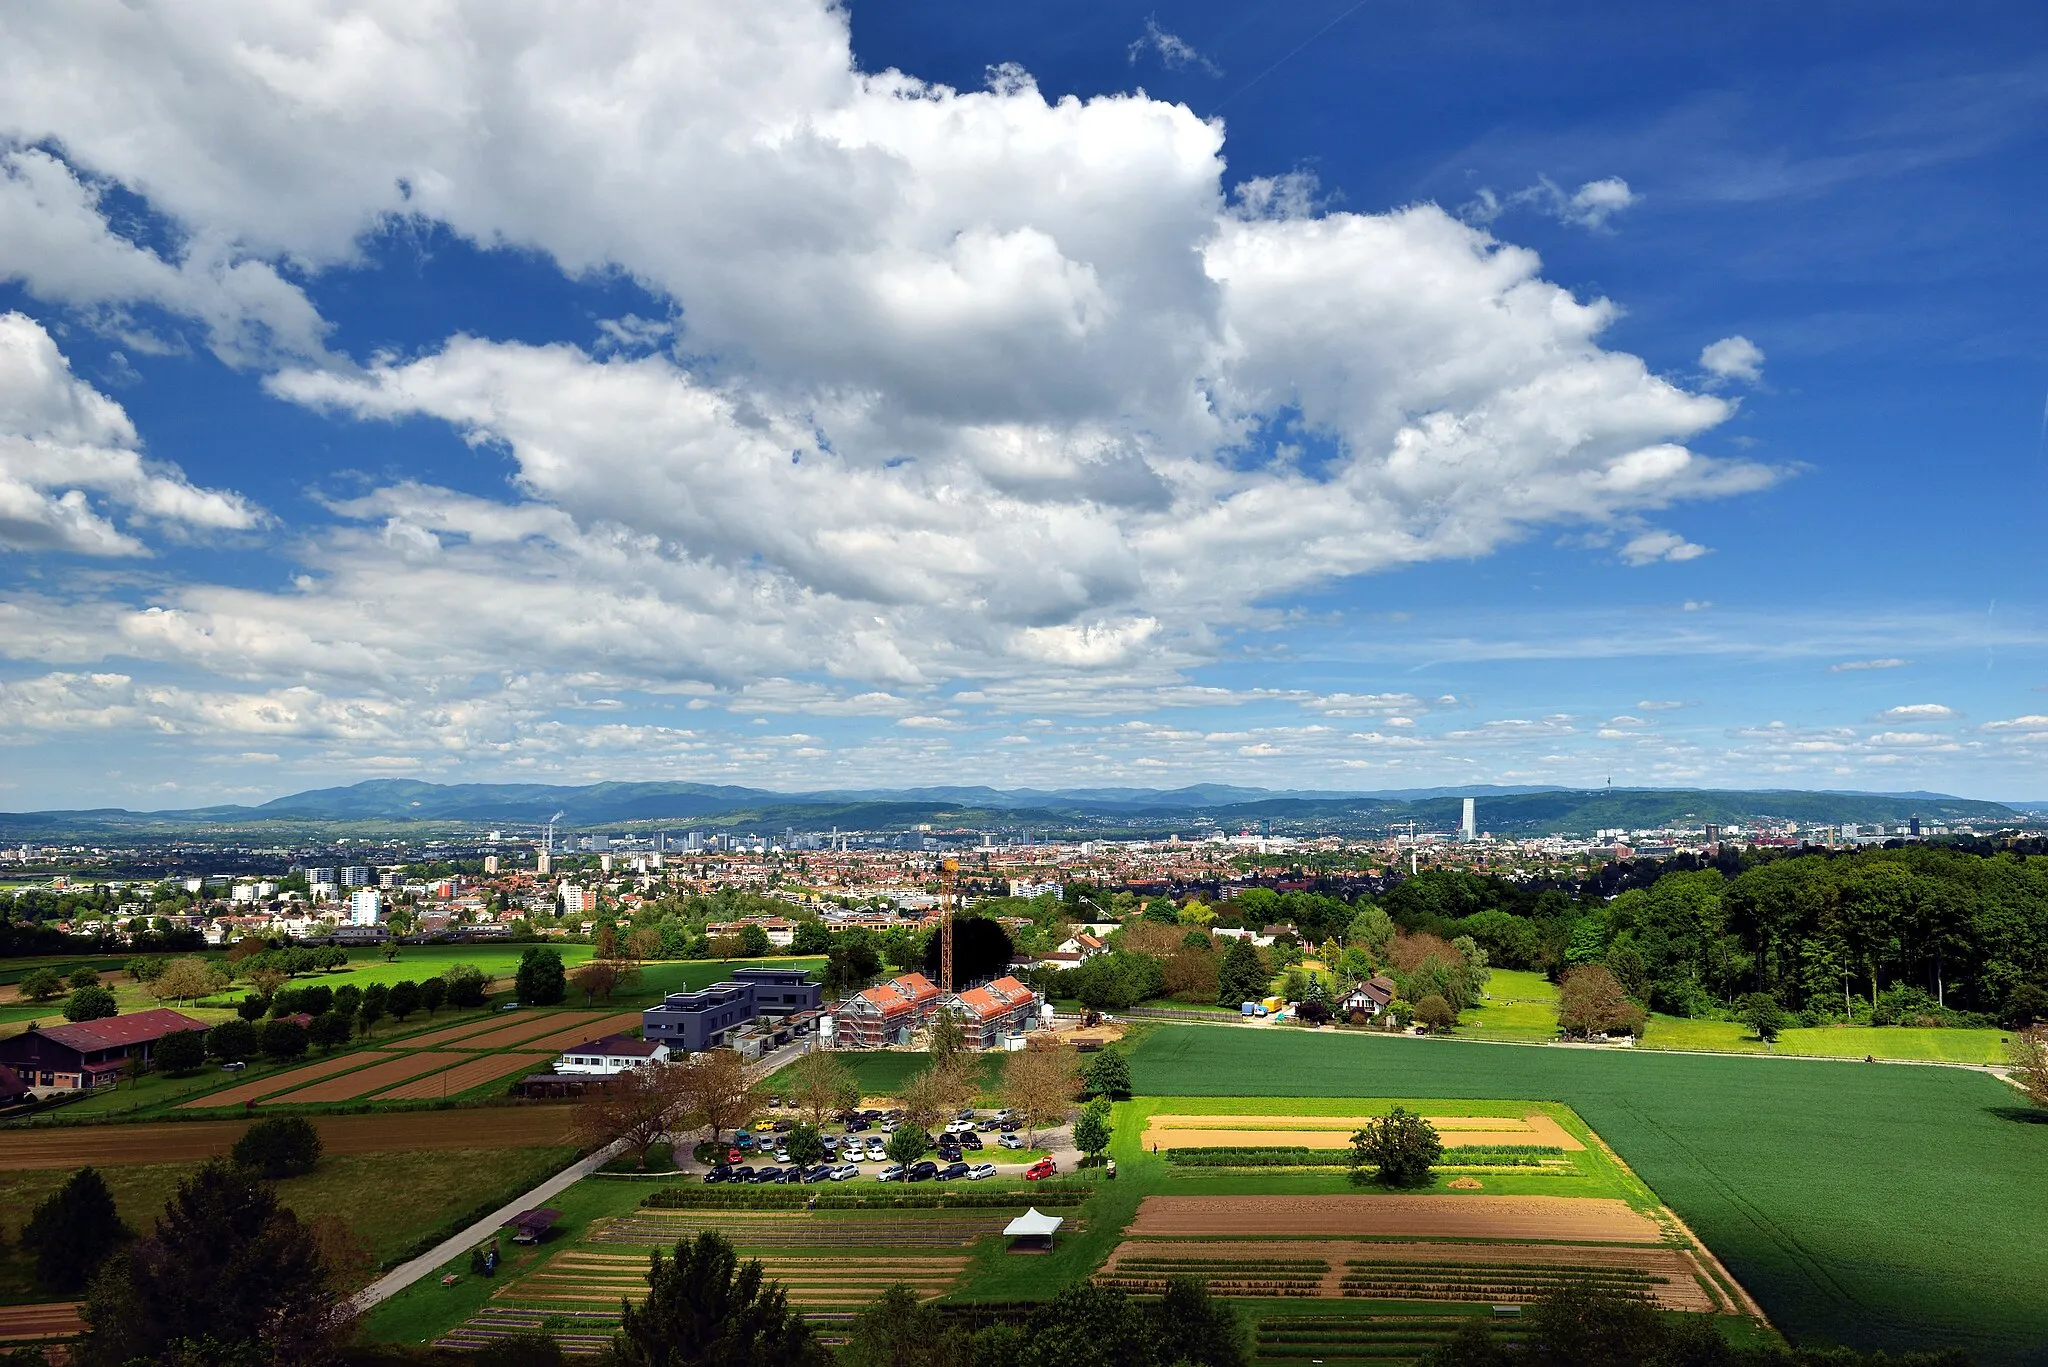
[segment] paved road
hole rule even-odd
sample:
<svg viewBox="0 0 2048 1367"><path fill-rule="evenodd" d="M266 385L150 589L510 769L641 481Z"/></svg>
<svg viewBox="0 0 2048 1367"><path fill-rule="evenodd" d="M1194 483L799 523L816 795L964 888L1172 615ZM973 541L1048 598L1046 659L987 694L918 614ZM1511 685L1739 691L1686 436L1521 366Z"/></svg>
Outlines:
<svg viewBox="0 0 2048 1367"><path fill-rule="evenodd" d="M613 1144L577 1161L508 1204L427 1251L392 1270L357 1294L353 1301L359 1313L368 1310L493 1237L515 1215L542 1205L624 1152L624 1144ZM763 1057L747 1069L750 1079L762 1078L799 1057L805 1051L801 1045L793 1044Z"/></svg>

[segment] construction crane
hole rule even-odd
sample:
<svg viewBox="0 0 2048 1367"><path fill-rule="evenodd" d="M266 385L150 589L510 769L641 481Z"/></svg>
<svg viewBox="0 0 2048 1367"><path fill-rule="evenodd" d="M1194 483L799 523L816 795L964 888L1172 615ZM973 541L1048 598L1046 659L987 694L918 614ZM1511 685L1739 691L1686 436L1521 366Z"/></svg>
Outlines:
<svg viewBox="0 0 2048 1367"><path fill-rule="evenodd" d="M955 991L954 978L953 914L957 895L957 880L959 860L947 857L940 862L940 958L941 990L949 993Z"/></svg>

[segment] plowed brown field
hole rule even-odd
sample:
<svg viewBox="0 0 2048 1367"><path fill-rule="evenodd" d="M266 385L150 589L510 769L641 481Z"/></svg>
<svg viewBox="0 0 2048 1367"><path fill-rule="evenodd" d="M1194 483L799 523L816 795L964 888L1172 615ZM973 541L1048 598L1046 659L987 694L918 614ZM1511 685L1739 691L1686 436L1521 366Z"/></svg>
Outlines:
<svg viewBox="0 0 2048 1367"><path fill-rule="evenodd" d="M1274 1235L1389 1236L1642 1243L1660 1243L1663 1232L1659 1224L1617 1199L1529 1196L1333 1195L1325 1196L1145 1197L1128 1232L1131 1236Z"/></svg>
<svg viewBox="0 0 2048 1367"><path fill-rule="evenodd" d="M461 1041L460 1047L465 1050L490 1050L513 1047L543 1035L587 1028L591 1023L603 1019L607 1013L595 1011L549 1011Z"/></svg>
<svg viewBox="0 0 2048 1367"><path fill-rule="evenodd" d="M1214 1240L1184 1243L1156 1240L1132 1240L1120 1244L1102 1271L1112 1276L1127 1271L1123 1265L1132 1260L1182 1259L1217 1264L1240 1257L1248 1271L1288 1260L1324 1259L1329 1267L1315 1290L1318 1296L1341 1298L1348 1264L1359 1263L1529 1268L1536 1267L1631 1271L1662 1279L1645 1288L1659 1306L1674 1310L1712 1312L1726 1308L1701 1285L1701 1270L1690 1251L1676 1248L1606 1247L1561 1244L1360 1242L1327 1239L1309 1243L1263 1240L1235 1243Z"/></svg>
<svg viewBox="0 0 2048 1367"><path fill-rule="evenodd" d="M371 1100L406 1100L454 1096L468 1089L510 1074L532 1068L555 1057L553 1053L487 1054L471 1058L457 1066L413 1080L373 1096Z"/></svg>
<svg viewBox="0 0 2048 1367"><path fill-rule="evenodd" d="M79 1303L54 1303L0 1306L0 1341L18 1341L75 1336L84 1332L85 1326L79 1315Z"/></svg>
<svg viewBox="0 0 2048 1367"><path fill-rule="evenodd" d="M563 1030L526 1042L524 1047L551 1050L558 1053L581 1043L642 1026L643 1013L637 1010L607 1016L590 1023Z"/></svg>
<svg viewBox="0 0 2048 1367"><path fill-rule="evenodd" d="M572 1106L552 1105L313 1117L328 1152L341 1153L553 1146L572 1143ZM237 1120L61 1127L0 1132L0 1170L68 1169L79 1166L195 1162L226 1153L249 1125Z"/></svg>
<svg viewBox="0 0 2048 1367"><path fill-rule="evenodd" d="M395 1041L395 1045L407 1048L433 1048L498 1027L502 1023L496 1016L485 1016L456 1023L428 1033Z"/></svg>
<svg viewBox="0 0 2048 1367"><path fill-rule="evenodd" d="M264 1100L260 1105L316 1103L352 1099L439 1069L453 1066L467 1061L467 1054L423 1052L390 1057L387 1061Z"/></svg>
<svg viewBox="0 0 2048 1367"><path fill-rule="evenodd" d="M181 1104L178 1109L212 1109L241 1105L245 1102L297 1087L366 1065L390 1060L394 1055L382 1051L341 1055L286 1072L255 1079L224 1091L213 1093Z"/></svg>

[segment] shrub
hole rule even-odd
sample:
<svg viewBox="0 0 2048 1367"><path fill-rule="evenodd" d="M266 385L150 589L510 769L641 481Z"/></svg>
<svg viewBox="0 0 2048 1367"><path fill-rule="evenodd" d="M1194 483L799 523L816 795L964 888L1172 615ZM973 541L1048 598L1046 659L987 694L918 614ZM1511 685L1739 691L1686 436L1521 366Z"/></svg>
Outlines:
<svg viewBox="0 0 2048 1367"><path fill-rule="evenodd" d="M336 1010L331 1010L314 1018L308 1031L309 1040L326 1052L347 1043L352 1033L351 1019Z"/></svg>
<svg viewBox="0 0 2048 1367"><path fill-rule="evenodd" d="M244 996L236 1005L236 1012L241 1019L252 1023L263 1018L269 1010L269 1003L260 995L252 992Z"/></svg>
<svg viewBox="0 0 2048 1367"><path fill-rule="evenodd" d="M22 996L33 1002L49 1001L63 994L65 987L63 977L52 969L44 968L31 971L20 980L19 986Z"/></svg>
<svg viewBox="0 0 2048 1367"><path fill-rule="evenodd" d="M1443 995L1433 993L1423 997L1416 1005L1414 1020L1433 1033L1449 1033L1458 1023L1458 1013Z"/></svg>
<svg viewBox="0 0 2048 1367"><path fill-rule="evenodd" d="M35 1254L38 1280L50 1294L73 1294L82 1288L110 1252L130 1235L118 1217L111 1193L99 1174L89 1166L76 1171L59 1190L38 1205L21 1231L22 1246Z"/></svg>
<svg viewBox="0 0 2048 1367"><path fill-rule="evenodd" d="M272 1180L312 1172L320 1159L323 1145L317 1130L309 1120L297 1115L258 1120L237 1142L230 1153L234 1163Z"/></svg>

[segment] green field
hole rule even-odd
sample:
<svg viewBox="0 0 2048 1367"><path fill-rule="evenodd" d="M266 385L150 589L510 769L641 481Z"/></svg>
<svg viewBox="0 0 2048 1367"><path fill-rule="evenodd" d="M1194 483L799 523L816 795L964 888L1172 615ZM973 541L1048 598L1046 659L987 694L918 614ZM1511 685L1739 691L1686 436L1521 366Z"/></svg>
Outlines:
<svg viewBox="0 0 2048 1367"><path fill-rule="evenodd" d="M1503 1048L1471 1043L1170 1026L1149 1033L1132 1056L1141 1094L1482 1098L1521 1097L1562 1102L1580 1114L1731 1269L1788 1336L1867 1346L1958 1345L1988 1363L2048 1363L2048 1295L2037 1252L2048 1220L2048 1130L2005 1084L1977 1071L1823 1061L1717 1058L1649 1052Z"/></svg>
<svg viewBox="0 0 2048 1367"><path fill-rule="evenodd" d="M430 1236L444 1236L464 1218L505 1202L565 1166L575 1156L573 1148L459 1150L330 1156L313 1173L276 1183L281 1200L304 1219L340 1218L380 1264L397 1261ZM0 1244L0 1303L36 1302L49 1298L33 1281L33 1256L21 1248L17 1235L35 1207L71 1176L62 1169L0 1173L0 1228L8 1235ZM133 1230L147 1231L176 1187L198 1164L110 1166L100 1170L113 1193L122 1218Z"/></svg>
<svg viewBox="0 0 2048 1367"><path fill-rule="evenodd" d="M864 1096L895 1096L913 1075L931 1065L930 1055L920 1051L880 1050L862 1051L846 1050L834 1052L833 1057L848 1069L860 1083ZM996 1093L1000 1085L1006 1058L1000 1054L985 1054L980 1057L984 1104L998 1104ZM770 1094L779 1091L788 1084L791 1068L784 1068L771 1075L763 1085Z"/></svg>
<svg viewBox="0 0 2048 1367"><path fill-rule="evenodd" d="M1557 987L1540 972L1496 969L1492 971L1485 999L1463 1013L1457 1035L1517 1042L1544 1042L1557 1036Z"/></svg>

